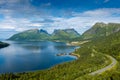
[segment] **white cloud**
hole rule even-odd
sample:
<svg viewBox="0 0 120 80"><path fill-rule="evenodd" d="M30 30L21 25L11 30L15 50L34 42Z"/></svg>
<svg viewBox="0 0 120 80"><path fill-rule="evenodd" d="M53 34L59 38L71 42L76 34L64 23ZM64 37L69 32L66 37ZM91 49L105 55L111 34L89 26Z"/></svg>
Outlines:
<svg viewBox="0 0 120 80"><path fill-rule="evenodd" d="M103 9L99 9L86 11L82 13L75 13L72 15L77 16L84 16L87 17L85 16L94 17L100 17L98 16L104 17L108 17L109 15L109 17L113 15L120 15L120 8L101 8Z"/></svg>
<svg viewBox="0 0 120 80"><path fill-rule="evenodd" d="M15 29L15 27L11 25L7 24L1 24L0 27L2 25L3 26L4 25L6 27L1 27L0 29Z"/></svg>
<svg viewBox="0 0 120 80"><path fill-rule="evenodd" d="M109 12L107 12L103 10L96 10L92 11L87 11L83 13L83 15L90 16L105 16L108 15L106 16L110 15Z"/></svg>
<svg viewBox="0 0 120 80"><path fill-rule="evenodd" d="M0 29L4 29L11 30L11 29L15 31L21 31L29 29L32 29L36 27L37 28L38 28L43 25L39 23L32 23L31 20L30 20L26 18L13 18L9 16L6 16L4 20L0 22Z"/></svg>
<svg viewBox="0 0 120 80"><path fill-rule="evenodd" d="M20 1L21 0L0 0L0 4L4 4L7 3L11 4L12 3L16 3Z"/></svg>
<svg viewBox="0 0 120 80"><path fill-rule="evenodd" d="M43 25L40 23L32 23L28 26L34 26L39 27Z"/></svg>
<svg viewBox="0 0 120 80"><path fill-rule="evenodd" d="M88 11L86 11L82 13L73 14L74 16L75 17L67 18L53 18L54 22L50 24L51 28L47 30L52 31L51 29L52 28L53 29L59 29L72 28L76 29L79 33L82 33L88 29L97 22L103 22L107 23L111 22L118 23L120 22L120 8L105 8L101 9L94 10Z"/></svg>

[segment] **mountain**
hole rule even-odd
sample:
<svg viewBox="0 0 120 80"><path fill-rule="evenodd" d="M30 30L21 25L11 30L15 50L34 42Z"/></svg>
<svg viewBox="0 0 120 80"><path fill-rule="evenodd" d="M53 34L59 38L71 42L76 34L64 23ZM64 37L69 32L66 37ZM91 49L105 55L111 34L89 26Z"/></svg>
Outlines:
<svg viewBox="0 0 120 80"><path fill-rule="evenodd" d="M55 31L51 34L48 34L48 32L42 29L41 30L37 29L33 29L29 30L16 34L9 38L9 40L16 40L20 41L18 40L29 41L41 41L45 40L58 41L66 41L74 39L80 36L80 34L76 31L73 29L66 29L62 30L58 29L59 30L53 30Z"/></svg>
<svg viewBox="0 0 120 80"><path fill-rule="evenodd" d="M47 31L40 29L42 30L36 29L32 29L30 30L29 30L16 34L9 38L9 40L16 40L20 41L18 40L29 41L36 41L45 40L49 39L50 35L50 34L47 33Z"/></svg>
<svg viewBox="0 0 120 80"><path fill-rule="evenodd" d="M85 32L84 34L83 32L83 36L82 34L83 39L95 39L99 37L106 36L107 36L113 33L120 31L120 23L107 23L109 24L101 23L95 23L97 24L93 25L93 27Z"/></svg>
<svg viewBox="0 0 120 80"><path fill-rule="evenodd" d="M9 44L8 43L4 43L0 41L0 48L3 48L9 46Z"/></svg>
<svg viewBox="0 0 120 80"><path fill-rule="evenodd" d="M59 30L54 30L54 33L53 31L51 39L54 40L63 40L61 41L74 39L81 36L80 35L77 31L76 31L73 29L65 29L61 30L63 29L57 29Z"/></svg>

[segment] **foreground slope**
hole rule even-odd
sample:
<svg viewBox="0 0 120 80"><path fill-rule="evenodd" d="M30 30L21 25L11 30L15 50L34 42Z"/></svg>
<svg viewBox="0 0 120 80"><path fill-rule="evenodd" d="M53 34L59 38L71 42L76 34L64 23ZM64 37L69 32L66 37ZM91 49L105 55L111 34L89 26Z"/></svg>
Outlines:
<svg viewBox="0 0 120 80"><path fill-rule="evenodd" d="M95 75L98 74L96 75L104 73L106 71L113 69L117 64L117 60L114 58L108 55L105 55L111 60L111 64L110 64L107 66L103 68L90 73L89 75Z"/></svg>

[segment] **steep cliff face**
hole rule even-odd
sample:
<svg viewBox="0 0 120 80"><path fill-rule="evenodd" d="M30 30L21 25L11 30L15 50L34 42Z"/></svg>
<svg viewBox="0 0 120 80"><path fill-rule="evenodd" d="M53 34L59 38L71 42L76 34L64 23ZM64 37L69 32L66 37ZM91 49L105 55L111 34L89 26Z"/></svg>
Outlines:
<svg viewBox="0 0 120 80"><path fill-rule="evenodd" d="M120 24L116 23L107 23L109 24L101 23L96 23L95 26L94 24L92 28L88 30L82 35L83 39L91 39L104 36L107 36L113 33L120 31Z"/></svg>

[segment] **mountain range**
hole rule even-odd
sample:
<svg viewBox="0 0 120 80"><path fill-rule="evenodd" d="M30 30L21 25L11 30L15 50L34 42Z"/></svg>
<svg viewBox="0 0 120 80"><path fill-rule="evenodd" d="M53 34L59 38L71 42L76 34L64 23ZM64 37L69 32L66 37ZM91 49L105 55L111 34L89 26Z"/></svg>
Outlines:
<svg viewBox="0 0 120 80"><path fill-rule="evenodd" d="M72 39L74 39L80 37L80 34L76 31L73 29L63 29L53 30L55 31L51 34L49 34L46 30L40 29L41 30L37 29L32 29L30 30L24 31L20 33L16 34L9 38L9 40L13 40L22 41L20 40L25 41L41 41L45 40L60 41L68 41Z"/></svg>
<svg viewBox="0 0 120 80"><path fill-rule="evenodd" d="M40 29L41 30L37 29L33 29L21 32L17 34L16 34L9 38L9 40L14 40L19 41L23 40L21 41L42 41L46 40L55 41L64 41L62 42L67 41L74 41L85 40L96 39L100 37L105 37L113 33L120 31L120 23L110 23L106 24L101 22L102 23L97 23L94 25L88 30L81 35L75 30L73 29L55 29L53 33L51 34L49 34L46 30Z"/></svg>

